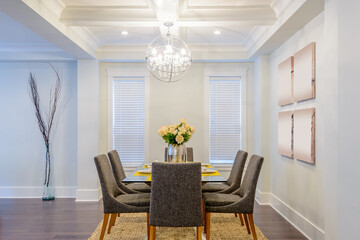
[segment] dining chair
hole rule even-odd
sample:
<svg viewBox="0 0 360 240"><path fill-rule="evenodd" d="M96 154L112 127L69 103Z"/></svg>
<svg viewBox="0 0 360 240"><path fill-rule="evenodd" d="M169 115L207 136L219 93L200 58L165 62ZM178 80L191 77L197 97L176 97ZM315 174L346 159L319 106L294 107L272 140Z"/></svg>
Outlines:
<svg viewBox="0 0 360 240"><path fill-rule="evenodd" d="M202 193L211 192L226 193L230 193L236 190L240 187L242 177L244 168L248 154L246 151L239 150L236 155L230 174L226 182L224 183L207 183L202 186Z"/></svg>
<svg viewBox="0 0 360 240"><path fill-rule="evenodd" d="M131 194L127 194L118 187L110 166L109 161L106 155L102 154L94 158L95 163L100 181L102 192L103 205L104 213L104 217L100 236L100 240L104 238L105 231L110 217L110 220L108 230L108 235L110 232L112 227L115 223L116 217L121 213L142 213L144 212L149 213L150 197L150 193ZM148 231L149 234L149 226L147 223ZM149 220L149 214L147 218Z"/></svg>
<svg viewBox="0 0 360 240"><path fill-rule="evenodd" d="M187 152L187 160L185 161L189 162L193 162L194 160L193 153L193 149L192 147L188 147L186 148ZM165 154L164 161L167 162L168 156L168 147L165 147Z"/></svg>
<svg viewBox="0 0 360 240"><path fill-rule="evenodd" d="M156 235L156 227L197 227L196 235L197 239L201 239L202 213L201 173L201 163L153 163L152 170L152 177L150 211L150 240L154 240Z"/></svg>
<svg viewBox="0 0 360 240"><path fill-rule="evenodd" d="M261 169L264 159L263 157L257 155L253 155L250 160L242 183L240 188L234 192L230 194L216 193L207 193L203 194L205 206L206 216L205 227L206 231L206 239L209 240L210 238L210 213L214 212L217 213L232 213L243 214L247 229L247 230L250 235L250 227L252 234L254 240L258 240L257 239L253 217L254 200L255 196L257 183Z"/></svg>
<svg viewBox="0 0 360 240"><path fill-rule="evenodd" d="M122 180L126 178L126 175L119 156L117 151L115 150L111 150L113 151L108 152L108 157L109 157L112 168L113 173L115 177L117 183L120 188L124 191L128 193L142 192L143 193L150 193L151 189L151 187L145 183L130 183L126 184L122 183Z"/></svg>

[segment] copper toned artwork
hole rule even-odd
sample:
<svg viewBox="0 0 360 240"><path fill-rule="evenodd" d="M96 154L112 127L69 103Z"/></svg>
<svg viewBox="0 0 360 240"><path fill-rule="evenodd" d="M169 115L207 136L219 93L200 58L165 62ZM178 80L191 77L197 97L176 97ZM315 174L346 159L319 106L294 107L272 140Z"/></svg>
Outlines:
<svg viewBox="0 0 360 240"><path fill-rule="evenodd" d="M278 65L278 105L285 105L293 103L293 78L294 58L290 57Z"/></svg>
<svg viewBox="0 0 360 240"><path fill-rule="evenodd" d="M294 134L293 138L294 144L294 158L310 163L315 163L315 108L307 108L309 109L294 110Z"/></svg>
<svg viewBox="0 0 360 240"><path fill-rule="evenodd" d="M278 119L278 150L279 154L290 157L293 157L293 140L292 136L293 132L293 111L287 111L285 112L279 112Z"/></svg>
<svg viewBox="0 0 360 240"><path fill-rule="evenodd" d="M308 45L299 51L294 55L294 67L293 90L293 98L294 102L297 102L309 99L315 98L315 67L316 63L315 58L315 42L313 42Z"/></svg>

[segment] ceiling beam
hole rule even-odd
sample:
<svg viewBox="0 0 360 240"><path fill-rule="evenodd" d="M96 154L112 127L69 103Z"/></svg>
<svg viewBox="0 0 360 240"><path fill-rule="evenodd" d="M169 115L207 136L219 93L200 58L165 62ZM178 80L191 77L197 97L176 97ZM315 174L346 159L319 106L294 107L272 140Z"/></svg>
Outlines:
<svg viewBox="0 0 360 240"><path fill-rule="evenodd" d="M150 20L137 20L127 21L129 20L119 21L120 20L115 21L111 20L107 21L99 19L90 18L86 19L79 19L75 17L74 18L62 20L62 22L68 26L89 26L87 27L96 26L110 26L133 27L158 27L163 26L164 22L160 22L156 19ZM175 22L178 27L204 27L225 26L223 27L230 26L267 26L271 25L276 21L273 19L255 19L251 20L241 20L237 21L225 20L227 21L219 20L214 21L210 20L206 21L186 20L179 20Z"/></svg>
<svg viewBox="0 0 360 240"><path fill-rule="evenodd" d="M277 48L302 28L309 22L321 13L324 9L324 0L319 0L315 1L311 0L293 0L286 10L282 12L282 16L279 16L279 20L274 23L270 28L266 29L258 29L259 31L257 34L256 30L253 34L257 35L260 37L255 37L247 46L249 50L249 56L252 60L261 55L269 54Z"/></svg>
<svg viewBox="0 0 360 240"><path fill-rule="evenodd" d="M89 35L85 33L80 34L69 27L60 22L56 13L57 11L49 8L45 1L35 0L2 0L0 6L0 11L2 11L21 24L25 26L51 43L75 58L82 59L94 59L96 56L97 42Z"/></svg>
<svg viewBox="0 0 360 240"><path fill-rule="evenodd" d="M170 21L175 25L172 30L178 27L207 26L247 26L272 25L277 19L273 10L269 7L264 6L258 7L240 7L220 9L208 8L187 8L184 5L178 6L177 1L149 0L149 7L121 7L111 8L104 6L90 7L68 7L63 10L60 18L61 22L69 26L113 26L136 27L156 27L160 26L162 32L166 32L166 28L162 27L164 22Z"/></svg>
<svg viewBox="0 0 360 240"><path fill-rule="evenodd" d="M149 0L149 4L151 8L155 11L156 17L156 18L161 24L159 28L161 35L166 35L168 32L168 28L163 25L163 23L168 22L174 23L172 24L174 25L170 28L171 30L171 34L178 36L179 36L179 27L177 23L177 21L179 17L178 15L179 9L178 1L154 0Z"/></svg>

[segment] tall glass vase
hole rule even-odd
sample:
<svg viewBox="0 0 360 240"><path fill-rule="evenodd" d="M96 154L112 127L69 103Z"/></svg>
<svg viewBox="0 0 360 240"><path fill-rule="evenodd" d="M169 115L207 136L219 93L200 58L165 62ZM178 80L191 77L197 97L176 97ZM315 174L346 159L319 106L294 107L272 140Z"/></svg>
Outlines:
<svg viewBox="0 0 360 240"><path fill-rule="evenodd" d="M50 201L55 199L55 194L53 178L53 174L54 170L53 165L54 167L52 153L51 149L50 144L47 144L46 147L46 153L44 170L43 185L43 195L42 199L45 201Z"/></svg>
<svg viewBox="0 0 360 240"><path fill-rule="evenodd" d="M168 161L171 162L186 162L187 156L187 150L185 144L180 145L170 144L169 143L168 150Z"/></svg>

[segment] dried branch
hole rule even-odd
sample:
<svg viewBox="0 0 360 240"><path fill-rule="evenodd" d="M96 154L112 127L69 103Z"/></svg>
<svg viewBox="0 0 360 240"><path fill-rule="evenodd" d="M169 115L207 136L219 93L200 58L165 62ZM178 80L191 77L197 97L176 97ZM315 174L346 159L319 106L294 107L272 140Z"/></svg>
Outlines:
<svg viewBox="0 0 360 240"><path fill-rule="evenodd" d="M46 155L45 174L44 185L48 186L50 181L50 171L51 173L50 163L51 159L50 154L50 139L58 106L61 95L62 83L62 78L59 73L59 72L54 66L50 64L51 68L55 71L56 79L55 86L50 89L50 97L48 111L44 112L46 116L46 121L44 121L43 112L40 105L40 98L38 90L36 78L30 69L29 85L30 89L30 96L32 101L34 105L35 115L38 121L38 125L44 141L46 148Z"/></svg>
<svg viewBox="0 0 360 240"><path fill-rule="evenodd" d="M34 105L35 111L35 115L38 121L38 125L41 133L43 137L46 146L47 144L48 146L49 140L48 135L47 128L43 119L40 106L40 97L38 92L37 83L35 76L30 72L29 84L30 88L31 99Z"/></svg>

